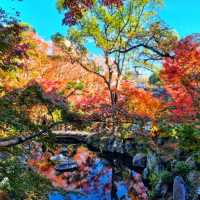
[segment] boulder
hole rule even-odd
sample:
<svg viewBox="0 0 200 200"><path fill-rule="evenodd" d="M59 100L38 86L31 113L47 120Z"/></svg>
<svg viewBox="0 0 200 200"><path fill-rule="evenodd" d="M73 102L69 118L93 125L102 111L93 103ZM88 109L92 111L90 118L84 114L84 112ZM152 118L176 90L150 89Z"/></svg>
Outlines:
<svg viewBox="0 0 200 200"><path fill-rule="evenodd" d="M159 180L155 187L156 196L159 197L165 197L165 196L167 193L168 189L168 185L163 183L162 180Z"/></svg>
<svg viewBox="0 0 200 200"><path fill-rule="evenodd" d="M18 160L20 165L24 167L27 167L27 160L29 159L27 155L26 154L22 154L18 156L17 155L17 160Z"/></svg>
<svg viewBox="0 0 200 200"><path fill-rule="evenodd" d="M12 155L10 153L6 152L2 152L4 151L0 152L0 161L6 160L7 159L11 157Z"/></svg>
<svg viewBox="0 0 200 200"><path fill-rule="evenodd" d="M70 158L66 158L68 159L64 159L66 160L56 165L55 168L56 171L61 172L70 171L76 169L78 167L76 162Z"/></svg>
<svg viewBox="0 0 200 200"><path fill-rule="evenodd" d="M176 176L174 180L173 187L173 200L186 200L186 190L185 183L182 177L180 176Z"/></svg>
<svg viewBox="0 0 200 200"><path fill-rule="evenodd" d="M149 171L148 168L145 168L143 171L142 176L144 180L147 180L149 175Z"/></svg>
<svg viewBox="0 0 200 200"><path fill-rule="evenodd" d="M110 152L124 153L124 149L123 140L122 140L118 138L113 138L115 139L111 138L108 143L107 150Z"/></svg>
<svg viewBox="0 0 200 200"><path fill-rule="evenodd" d="M150 172L154 172L154 173L158 174L163 170L163 166L162 166L160 161L155 153L149 152L147 155L147 168Z"/></svg>
<svg viewBox="0 0 200 200"><path fill-rule="evenodd" d="M142 153L137 153L133 158L132 163L134 167L145 168L146 166L146 154Z"/></svg>
<svg viewBox="0 0 200 200"><path fill-rule="evenodd" d="M198 165L196 160L200 157L200 153L198 152L196 153L195 153L190 156L186 159L186 163L188 164L191 169L193 169L197 168L197 164Z"/></svg>
<svg viewBox="0 0 200 200"><path fill-rule="evenodd" d="M118 153L124 154L122 153L124 153L124 149L123 140L117 139L116 141L115 139L116 151Z"/></svg>
<svg viewBox="0 0 200 200"><path fill-rule="evenodd" d="M111 136L108 140L107 145L107 151L111 152L113 148L113 145L115 138Z"/></svg>
<svg viewBox="0 0 200 200"><path fill-rule="evenodd" d="M50 160L54 162L59 162L57 163L61 162L65 162L67 159L67 157L62 154L58 154L58 155L51 156L50 159Z"/></svg>
<svg viewBox="0 0 200 200"><path fill-rule="evenodd" d="M192 199L198 199L200 196L200 172L195 170L193 170L189 172L187 176L187 179L191 186L190 189L190 195Z"/></svg>
<svg viewBox="0 0 200 200"><path fill-rule="evenodd" d="M196 192L196 194L199 200L200 197L200 186L198 186L195 192Z"/></svg>
<svg viewBox="0 0 200 200"><path fill-rule="evenodd" d="M125 141L124 146L124 150L127 154L128 153L133 150L133 143L132 145L131 141Z"/></svg>

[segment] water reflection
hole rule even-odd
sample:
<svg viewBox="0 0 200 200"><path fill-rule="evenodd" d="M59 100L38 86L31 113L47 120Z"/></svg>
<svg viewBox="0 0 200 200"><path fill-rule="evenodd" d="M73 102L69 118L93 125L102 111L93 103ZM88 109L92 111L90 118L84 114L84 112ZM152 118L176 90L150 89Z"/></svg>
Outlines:
<svg viewBox="0 0 200 200"><path fill-rule="evenodd" d="M66 191L64 196L55 191L49 194L49 200L108 200L117 199L130 200L137 199L132 194L130 195L129 191L128 182L123 181L121 180L114 183L115 187L115 199L112 195L113 170L109 163L105 160L97 157L94 153L90 151L86 148L81 146L82 147L78 147L74 156L71 157L75 160L78 166L77 170L60 173L56 172L55 168L55 164L51 163L50 157L53 156L49 153L45 153L41 156L33 160L29 160L29 164L38 170L38 171L49 179L55 187L61 188ZM55 155L59 155L61 151L58 149L55 153ZM67 154L67 152L64 153Z"/></svg>

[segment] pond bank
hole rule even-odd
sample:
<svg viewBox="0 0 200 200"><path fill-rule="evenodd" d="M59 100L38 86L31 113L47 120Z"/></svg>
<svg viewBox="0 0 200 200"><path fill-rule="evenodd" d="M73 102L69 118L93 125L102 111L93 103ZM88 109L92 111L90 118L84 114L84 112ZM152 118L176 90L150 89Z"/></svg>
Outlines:
<svg viewBox="0 0 200 200"><path fill-rule="evenodd" d="M103 167L109 166L112 172L111 179L108 185L110 197L105 199L121 199L115 195L118 193L115 187L121 185L119 190L126 191L127 198L134 199L143 199L172 200L170 199L179 200L194 200L198 199L199 193L198 189L200 185L200 179L198 168L199 165L195 155L192 155L188 158L180 155L176 150L176 144L170 141L158 142L147 140L144 138L139 138L124 140L114 137L100 137L96 136L88 137L84 142L76 141L75 148L75 154L80 154L78 159L82 158L81 154L87 152L91 153L94 165L96 159L103 163L108 163ZM79 166L78 171L87 171L84 177L88 177L88 169L89 167L91 172L94 166L86 162L83 169ZM72 141L68 140L63 140L57 138L57 141L69 149ZM148 198L140 196L139 193L148 194ZM79 143L85 143L86 147L81 147ZM81 152L79 148L83 148L85 150ZM85 199L90 199L88 195L86 195ZM64 175L70 176L68 172ZM132 197L129 191L133 192ZM186 162L180 160L184 158ZM135 181L134 174L137 177ZM74 171L74 175L77 175Z"/></svg>

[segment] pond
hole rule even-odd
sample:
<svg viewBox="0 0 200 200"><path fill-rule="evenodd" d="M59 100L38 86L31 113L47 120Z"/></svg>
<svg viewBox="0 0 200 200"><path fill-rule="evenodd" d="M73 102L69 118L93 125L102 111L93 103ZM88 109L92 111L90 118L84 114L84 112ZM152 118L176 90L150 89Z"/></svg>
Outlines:
<svg viewBox="0 0 200 200"><path fill-rule="evenodd" d="M97 154L89 150L83 146L78 146L73 149L74 153L70 148L59 146L54 153L46 152L41 155L35 152L35 155L33 152L33 159L29 160L29 164L33 167L40 173L48 178L52 183L55 188L55 191L52 191L49 195L49 200L115 200L119 199L128 200L147 199L146 190L145 186L142 182L141 176L136 172L129 170L124 171L125 176L116 175L116 170L108 161L103 158L97 156ZM69 169L58 168L63 166L59 162L63 163L67 159L68 164L72 161L74 165L71 169L69 168L73 165L68 165ZM63 190L62 195L59 191L60 187ZM38 147L37 150L38 153Z"/></svg>

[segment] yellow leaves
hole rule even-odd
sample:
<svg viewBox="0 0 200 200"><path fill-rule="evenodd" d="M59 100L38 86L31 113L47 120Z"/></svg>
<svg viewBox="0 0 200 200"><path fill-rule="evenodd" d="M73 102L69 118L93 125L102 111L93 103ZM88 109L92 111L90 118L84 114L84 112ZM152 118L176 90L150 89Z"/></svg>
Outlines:
<svg viewBox="0 0 200 200"><path fill-rule="evenodd" d="M136 36L136 32L134 31L129 31L127 34L128 38L130 39L135 37Z"/></svg>
<svg viewBox="0 0 200 200"><path fill-rule="evenodd" d="M62 11L64 8L65 0L57 0L56 2L56 6L59 11Z"/></svg>
<svg viewBox="0 0 200 200"><path fill-rule="evenodd" d="M153 124L151 130L150 131L150 135L153 137L155 137L159 135L160 133L160 131L157 125L155 124Z"/></svg>
<svg viewBox="0 0 200 200"><path fill-rule="evenodd" d="M33 122L38 122L38 120L42 120L43 117L44 119L44 115L46 118L48 115L48 110L46 106L45 105L41 105L40 104L32 106L29 110L28 109L30 120Z"/></svg>
<svg viewBox="0 0 200 200"><path fill-rule="evenodd" d="M54 110L54 113L53 111L52 115L54 122L57 122L61 120L62 118L61 111L59 110Z"/></svg>
<svg viewBox="0 0 200 200"><path fill-rule="evenodd" d="M140 2L144 5L145 5L150 1L148 0L143 0Z"/></svg>
<svg viewBox="0 0 200 200"><path fill-rule="evenodd" d="M161 105L159 101L148 95L146 97L145 95L142 97L139 96L133 97L132 103L135 105L134 109L136 113L143 115L145 115L151 118L155 118L157 113L160 109Z"/></svg>

